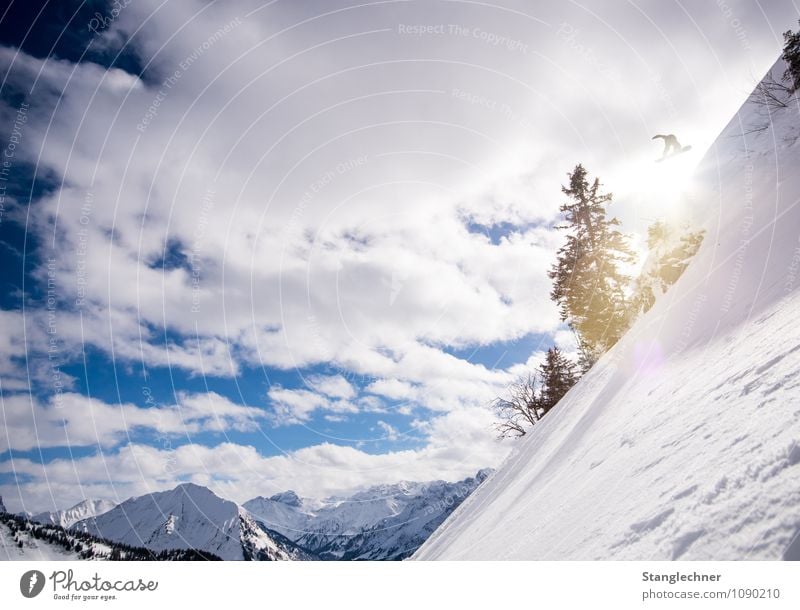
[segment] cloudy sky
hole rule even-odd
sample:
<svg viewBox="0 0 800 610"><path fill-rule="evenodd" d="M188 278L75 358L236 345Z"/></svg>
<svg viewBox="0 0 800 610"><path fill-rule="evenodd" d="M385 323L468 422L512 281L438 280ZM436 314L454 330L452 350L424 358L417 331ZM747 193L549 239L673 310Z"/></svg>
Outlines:
<svg viewBox="0 0 800 610"><path fill-rule="evenodd" d="M61 509L88 496L121 500L191 479L237 501L290 488L316 497L369 484L401 480L459 479L499 463L514 445L496 440L487 403L554 343L573 350L570 333L560 324L546 273L563 238L555 228L565 174L581 162L615 194L613 209L640 249L645 227L657 218L679 219L686 205L714 205L679 196L695 165L781 50L782 32L798 24L794 3L722 0L551 2L440 0L366 2L145 0L40 3L13 1L0 20L0 244L2 248L0 320L0 493L10 510ZM654 133L674 133L694 150L669 164L652 163L662 153Z"/></svg>

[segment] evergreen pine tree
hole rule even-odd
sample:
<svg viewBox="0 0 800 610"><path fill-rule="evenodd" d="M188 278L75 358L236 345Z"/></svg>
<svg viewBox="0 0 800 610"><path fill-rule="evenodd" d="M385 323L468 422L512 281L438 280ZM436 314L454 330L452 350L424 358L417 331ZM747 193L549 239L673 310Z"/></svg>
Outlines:
<svg viewBox="0 0 800 610"><path fill-rule="evenodd" d="M793 92L800 90L800 30L793 32L790 30L784 33L784 45L782 57L787 64L787 68L783 76L783 79L790 82L789 89Z"/></svg>
<svg viewBox="0 0 800 610"><path fill-rule="evenodd" d="M577 382L577 376L575 370L575 364L563 355L556 345L547 351L545 361L540 368L541 383L540 402L543 415L556 405L567 392Z"/></svg>
<svg viewBox="0 0 800 610"><path fill-rule="evenodd" d="M566 321L579 334L579 346L584 370L618 341L628 326L628 320L625 290L629 280L620 270L620 265L633 263L634 255L627 242L627 237L618 230L619 221L615 218L607 218L605 206L612 201L612 194L601 194L599 178L590 183L585 168L579 164L569 176L569 185L561 188L570 199L560 207L566 223L558 228L568 230L566 243L558 252L557 261L548 275L554 282L551 298L558 303L562 320Z"/></svg>
<svg viewBox="0 0 800 610"><path fill-rule="evenodd" d="M648 246L650 254L634 286L633 294L630 300L632 317L636 317L639 313L648 311L655 302L657 294L663 293L679 279L698 250L704 238L705 230L691 231L686 227L682 233L660 220L648 228Z"/></svg>

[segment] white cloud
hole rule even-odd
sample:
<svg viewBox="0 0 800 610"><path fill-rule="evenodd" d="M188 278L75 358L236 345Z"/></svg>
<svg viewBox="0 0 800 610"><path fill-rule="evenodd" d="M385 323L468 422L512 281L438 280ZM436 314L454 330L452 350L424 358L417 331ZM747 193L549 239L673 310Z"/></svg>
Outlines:
<svg viewBox="0 0 800 610"><path fill-rule="evenodd" d="M383 435L382 440L385 440L391 442L398 440L399 436L398 430L390 424L380 419L377 423L378 428L382 431Z"/></svg>
<svg viewBox="0 0 800 610"><path fill-rule="evenodd" d="M318 393L303 389L288 389L277 386L273 386L268 392L268 396L271 406L271 421L277 426L303 423L309 421L316 410L322 410L341 414L358 412L358 407L349 401L338 399L331 399Z"/></svg>
<svg viewBox="0 0 800 610"><path fill-rule="evenodd" d="M256 49L230 70L224 68L254 41L263 40L266 23L259 13L241 23L180 76L144 133L136 128L161 87L94 65L40 60L4 50L0 63L15 65L10 78L22 85L34 76L62 95L47 132L43 121L30 121L26 129L24 154L64 178L61 187L34 208L32 228L46 235L56 222L60 237L56 253L62 340L75 347L87 342L123 359L220 376L236 376L242 363L292 368L326 361L379 378L388 363L384 351L404 352L419 343L459 345L503 340L554 327L554 307L541 297L546 280L530 262L539 259L530 240L505 240L496 246L465 229L462 215L470 213L476 183L491 193L494 220L542 216L524 195L498 191L499 174L486 174L477 183L468 166L439 157L392 156L405 145L407 126L360 130L369 116L385 123L395 112L428 108L429 98L446 110L455 100L438 92L438 73L428 76L433 93L381 95L329 109L331 101L346 99L362 87L362 79L321 82L330 92L323 99L312 89L297 91L261 119L263 100L293 92L292 80L302 84L317 64L335 71L337 62L359 57L341 45L332 45L343 54L311 53L289 75L281 70L261 76L266 50ZM218 8L188 20L191 9L169 8L174 20L152 22L137 38L141 55L148 59L161 48L150 68L165 77L221 24L243 14L241 7ZM466 148L447 129L433 127L424 134L425 149ZM188 267L165 270L151 265L160 259L168 240L190 261ZM134 29L153 7L145 2L122 15L112 29ZM378 85L411 86L419 73L402 69L395 80L376 76ZM415 179L405 184L391 180L402 165ZM253 163L264 153L264 142L275 143L261 168ZM44 115L56 108L43 97L35 110ZM165 48L160 45L175 32L167 23L186 26ZM320 147L311 160L295 168L289 164ZM83 328L69 304L82 302ZM164 346L164 328L181 341ZM346 129L357 129L351 140L336 139ZM136 155L122 143L137 141ZM280 37L275 43L293 45L292 39Z"/></svg>
<svg viewBox="0 0 800 610"><path fill-rule="evenodd" d="M375 394L398 400L415 400L419 395L419 389L410 383L396 379L380 379L373 382L366 387L365 391Z"/></svg>
<svg viewBox="0 0 800 610"><path fill-rule="evenodd" d="M266 412L260 408L235 404L228 399L214 392L199 393L191 394L181 391L178 395L178 402L175 408L188 432L208 431L217 432L223 432L227 430L246 431L252 431L258 427L259 421L266 418Z"/></svg>
<svg viewBox="0 0 800 610"><path fill-rule="evenodd" d="M25 355L25 337L23 323L23 318L21 312L0 310L0 383L5 391L22 390L29 388L28 374L18 359Z"/></svg>
<svg viewBox="0 0 800 610"><path fill-rule="evenodd" d="M491 417L486 411L458 410L437 418L428 424L429 442L423 449L372 454L350 447L324 443L277 456L265 457L251 446L223 443L215 446L185 445L172 449L159 448L140 444L128 444L115 451L73 459L56 459L44 465L20 458L0 462L0 474L16 472L22 482L18 486L12 483L0 486L0 493L11 510L53 510L53 497L61 509L84 498L105 498L121 502L131 496L166 489L186 479L208 486L224 497L243 502L257 495L268 495L291 488L304 496L321 497L374 484L407 480L459 480L488 465L497 466L511 447L497 440L491 426Z"/></svg>
<svg viewBox="0 0 800 610"><path fill-rule="evenodd" d="M353 385L340 375L333 375L331 376L313 376L307 380L308 385L318 392L332 398L351 399L355 397L357 393Z"/></svg>
<svg viewBox="0 0 800 610"><path fill-rule="evenodd" d="M655 2L660 30L643 24L639 6L600 2L594 14L577 5L558 3L514 7L451 3L355 7L334 13L330 3L170 3L136 0L101 37L108 50L127 43L148 66L147 82L92 64L35 58L0 48L0 66L18 91L38 83L16 161L36 163L39 174L57 176L56 189L32 206L26 230L43 243L54 243L58 336L64 357L78 357L88 345L128 364L180 368L198 375L235 377L249 365L296 369L322 362L371 380L366 396L335 377L312 380L308 390L270 389L271 408L257 412L213 398L183 397L186 421L175 408L160 408L163 420L135 405L109 405L73 396L66 432L52 403L32 406L16 395L6 401L14 427L6 430L6 444L75 442L108 446L124 439L128 424L172 434L180 428L239 429L266 415L283 424L307 422L314 412L333 419L387 408L382 399L402 401L395 409L410 416L418 404L443 415L414 425L432 436L426 450L367 457L354 449L320 446L271 462L259 480L280 490L290 474L300 478L302 457L313 466L353 460L353 469L331 479L340 487L403 473L409 478L464 475L464 468L485 466L502 453L477 422L487 423L485 405L522 369L495 370L449 355L445 348L486 345L535 333L551 334L567 347L545 273L561 238L548 228L562 199L560 187L574 163L583 162L617 194L613 209L631 226L638 226L660 206L629 187L631 170L654 155L649 138L664 129L688 136L699 154L774 58L788 8L737 8L751 38L746 50L717 7L689 8L694 28ZM4 390L52 390L35 364L30 380L18 357L40 355L47 349L44 311L26 305L26 339L16 312L0 314L0 373ZM120 470L120 488L141 490L149 485L124 469L139 454L143 463L176 457L186 476L207 477L238 492L248 487L235 472L229 484L213 478L192 455L229 465L246 458L263 465L254 449L193 447L170 452L138 446L111 456ZM527 43L536 53L491 46L471 37L403 37L396 25L424 21L478 26ZM524 228L499 240L465 228L465 223L513 223ZM234 17L242 21L185 69L185 59ZM168 242L189 262L175 268L158 267ZM145 130L138 129L162 89L167 92ZM317 472L307 483L312 491L329 485ZM6 126L17 110L3 104L0 110ZM165 79L178 69L181 77L165 90ZM98 429L79 424L78 417L98 420ZM220 419L208 414L209 403L227 414Z"/></svg>
<svg viewBox="0 0 800 610"><path fill-rule="evenodd" d="M10 449L27 450L39 448L96 446L113 447L130 438L131 434L144 430L172 436L232 430L244 431L257 429L259 421L267 418L267 412L258 408L233 404L227 399L213 392L203 394L179 393L177 405L143 408L127 403L113 405L75 393L56 394L44 405L27 393L4 396L0 401L2 408L3 430L0 436L0 452Z"/></svg>

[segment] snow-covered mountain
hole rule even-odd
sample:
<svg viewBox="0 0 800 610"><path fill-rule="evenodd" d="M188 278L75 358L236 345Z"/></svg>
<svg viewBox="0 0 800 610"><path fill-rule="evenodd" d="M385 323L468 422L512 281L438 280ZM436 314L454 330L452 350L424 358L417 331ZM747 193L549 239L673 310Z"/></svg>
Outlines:
<svg viewBox="0 0 800 610"><path fill-rule="evenodd" d="M68 509L51 512L45 512L36 514L30 517L31 520L40 523L55 524L65 528L69 528L79 521L92 517L100 515L114 508L116 504L107 500L85 500Z"/></svg>
<svg viewBox="0 0 800 610"><path fill-rule="evenodd" d="M800 105L796 99L782 109L746 102L696 169L686 213L693 227L707 229L704 243L684 274L535 428L523 438L505 464L463 503L414 555L418 559L684 559L703 560L800 558L800 332L797 317L800 307ZM780 61L772 70L778 79L785 68Z"/></svg>
<svg viewBox="0 0 800 610"><path fill-rule="evenodd" d="M67 529L55 524L45 524L34 522L22 516L3 513L0 517L0 560L31 561L41 560L56 561L95 560L177 561L196 560L221 560L216 555L193 550L171 550L156 552L139 547L131 547L92 536L86 533Z"/></svg>
<svg viewBox="0 0 800 610"><path fill-rule="evenodd" d="M334 497L318 502L302 499L290 491L267 498L257 497L245 503L244 507L268 528L279 532L297 544L324 559L355 560L365 559L384 560L402 559L411 555L449 514L488 476L489 471L481 471L475 476L456 483L438 481L427 483L402 482L397 484L375 486L347 497Z"/></svg>
<svg viewBox="0 0 800 610"><path fill-rule="evenodd" d="M315 510L319 508L319 504L308 499L301 498L293 491L287 491L268 497L259 496L244 503L243 507L247 510L268 528L282 534L290 539L295 539L309 531L310 523L314 520Z"/></svg>
<svg viewBox="0 0 800 610"><path fill-rule="evenodd" d="M379 485L346 497L334 497L321 501L302 499L291 491L251 500L243 507L217 496L205 487L187 483L170 490L132 498L118 505L105 501L86 500L66 510L36 514L32 517L5 514L0 526L0 543L6 559L156 559L175 560L217 558L229 560L402 559L413 553L456 506L488 476L488 471L481 471L476 476L457 483L434 482Z"/></svg>
<svg viewBox="0 0 800 610"><path fill-rule="evenodd" d="M245 510L233 502L220 498L206 488L186 482L169 491L155 493L127 500L106 513L77 522L74 529L114 541L155 551L171 549L194 549L208 552L227 560L284 560L308 558L303 552L279 534L271 533L262 526Z"/></svg>

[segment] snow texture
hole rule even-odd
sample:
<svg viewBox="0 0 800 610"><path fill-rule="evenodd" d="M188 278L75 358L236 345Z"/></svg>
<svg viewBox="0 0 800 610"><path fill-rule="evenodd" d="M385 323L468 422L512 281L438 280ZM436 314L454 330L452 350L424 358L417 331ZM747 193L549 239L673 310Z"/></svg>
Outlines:
<svg viewBox="0 0 800 610"><path fill-rule="evenodd" d="M796 103L769 116L765 107L746 102L698 166L690 193L694 227L708 230L702 247L682 277L625 336L516 447L504 465L467 499L413 556L421 560L604 559L671 560L800 559L800 334L796 315L800 309L800 113ZM779 77L784 67L780 61L772 70Z"/></svg>

